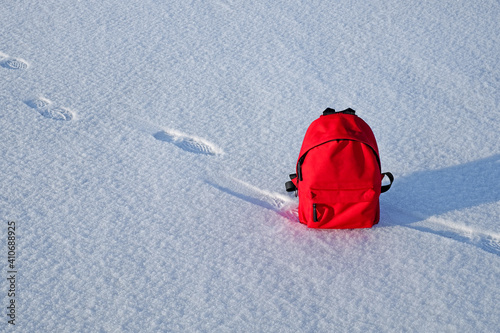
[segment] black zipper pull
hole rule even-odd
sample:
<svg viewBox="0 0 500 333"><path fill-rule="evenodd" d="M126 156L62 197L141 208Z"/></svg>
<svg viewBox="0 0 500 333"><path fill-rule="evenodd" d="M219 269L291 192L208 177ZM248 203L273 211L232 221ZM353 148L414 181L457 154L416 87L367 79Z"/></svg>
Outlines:
<svg viewBox="0 0 500 333"><path fill-rule="evenodd" d="M313 204L313 220L314 222L318 222L317 214L316 205L317 204Z"/></svg>

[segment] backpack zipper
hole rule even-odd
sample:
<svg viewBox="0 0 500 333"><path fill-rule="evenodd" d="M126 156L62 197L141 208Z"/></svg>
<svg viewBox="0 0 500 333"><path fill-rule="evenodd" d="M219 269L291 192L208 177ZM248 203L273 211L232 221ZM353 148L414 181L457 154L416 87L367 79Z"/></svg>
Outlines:
<svg viewBox="0 0 500 333"><path fill-rule="evenodd" d="M335 141L350 141L362 143L370 148L375 156L377 162L380 169L381 171L381 166L380 159L374 148L372 147L368 144L364 142L356 140L346 139L335 139L327 141L326 141L313 147L312 147L302 155L299 159L297 163L297 171L298 181L302 181L303 180L302 171L302 165L308 152L315 148L327 143Z"/></svg>

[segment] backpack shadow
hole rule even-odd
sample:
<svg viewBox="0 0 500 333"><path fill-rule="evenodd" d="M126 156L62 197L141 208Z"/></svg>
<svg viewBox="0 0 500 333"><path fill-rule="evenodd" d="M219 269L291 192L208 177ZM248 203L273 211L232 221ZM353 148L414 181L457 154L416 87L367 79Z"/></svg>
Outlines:
<svg viewBox="0 0 500 333"><path fill-rule="evenodd" d="M417 172L405 177L397 178L391 190L381 196L382 218L379 227L399 225L420 231L431 233L476 246L488 252L500 255L500 233L494 231L482 230L473 226L466 226L440 218L439 215L452 211L465 209L481 205L500 201L500 153L492 156L468 163L436 170ZM386 213L390 222L383 222Z"/></svg>
<svg viewBox="0 0 500 333"><path fill-rule="evenodd" d="M456 166L435 170L418 172L396 180L390 191L381 195L384 201L393 202L400 206L427 216L439 215L450 211L463 209L487 203L500 201L500 153L490 157Z"/></svg>

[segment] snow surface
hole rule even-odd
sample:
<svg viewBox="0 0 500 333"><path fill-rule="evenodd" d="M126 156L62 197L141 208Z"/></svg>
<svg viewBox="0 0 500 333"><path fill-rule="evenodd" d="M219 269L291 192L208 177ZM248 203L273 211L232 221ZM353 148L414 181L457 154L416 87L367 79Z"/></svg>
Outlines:
<svg viewBox="0 0 500 333"><path fill-rule="evenodd" d="M1 244L7 242L7 221L15 221L17 237L16 326L7 323L7 247L3 245L0 291L3 297L0 331L37 332L500 332L500 2L492 0L425 1L213 0L198 1L37 0L33 1L3 1L0 12L0 185ZM397 176L392 189L381 197L382 218L378 226L368 230L310 230L296 221L297 199L285 193L284 184L295 163L306 128L327 106L339 109L351 107L372 127L379 144L383 169Z"/></svg>

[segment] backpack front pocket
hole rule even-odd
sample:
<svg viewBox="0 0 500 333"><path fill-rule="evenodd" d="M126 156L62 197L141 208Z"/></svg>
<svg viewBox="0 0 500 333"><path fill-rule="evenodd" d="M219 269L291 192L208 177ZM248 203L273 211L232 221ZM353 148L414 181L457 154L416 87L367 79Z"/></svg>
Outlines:
<svg viewBox="0 0 500 333"><path fill-rule="evenodd" d="M360 189L311 189L309 201L311 203L308 209L308 226L315 228L353 228L372 227L377 214L378 200L376 191L372 188L362 188Z"/></svg>

